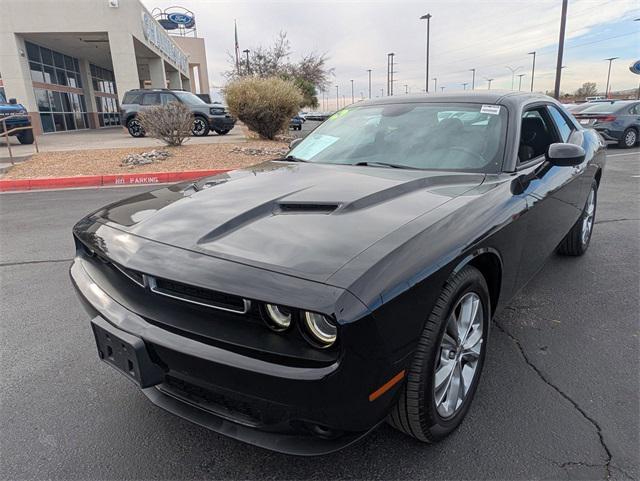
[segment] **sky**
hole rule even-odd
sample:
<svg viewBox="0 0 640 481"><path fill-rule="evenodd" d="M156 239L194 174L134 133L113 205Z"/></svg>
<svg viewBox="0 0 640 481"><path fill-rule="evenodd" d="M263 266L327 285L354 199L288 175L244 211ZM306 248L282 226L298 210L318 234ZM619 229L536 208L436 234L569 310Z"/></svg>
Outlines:
<svg viewBox="0 0 640 481"><path fill-rule="evenodd" d="M304 0L286 1L250 0L229 2L213 0L142 0L148 9L169 7L177 4L193 11L196 17L198 36L205 38L212 95L217 98L225 81L223 72L229 69L228 54L234 52L234 20L237 21L240 51L270 45L281 30L286 32L292 48L292 61L309 52L325 53L334 74L327 95L335 106L337 84L340 99L352 100L350 79L354 79L354 97L368 96L367 69L372 69L372 97L381 95L381 89L386 90L387 53L395 53L395 94L418 93L425 89L426 21L418 18L430 12L430 91L436 77L438 91L449 92L471 87L472 67L476 69L475 88L488 88L488 78L492 78L491 89L512 89L512 75L508 67L516 70L514 88L518 89L518 74L522 74L522 90L531 88L532 51L536 51L535 91L553 90L562 0L526 0L372 1ZM569 0L561 88L562 92L572 92L585 82L595 82L600 90L604 91L607 79L608 57L620 57L611 64L611 90L639 88L640 76L629 72L629 66L640 57L640 20L640 0Z"/></svg>

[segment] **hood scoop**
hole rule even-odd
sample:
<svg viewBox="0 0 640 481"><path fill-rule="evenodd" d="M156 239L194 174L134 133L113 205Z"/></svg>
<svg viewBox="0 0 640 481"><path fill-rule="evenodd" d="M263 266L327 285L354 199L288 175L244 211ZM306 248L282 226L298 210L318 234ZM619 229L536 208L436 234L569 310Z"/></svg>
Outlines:
<svg viewBox="0 0 640 481"><path fill-rule="evenodd" d="M332 203L299 202L279 202L274 210L274 214L329 214L336 210L340 204Z"/></svg>

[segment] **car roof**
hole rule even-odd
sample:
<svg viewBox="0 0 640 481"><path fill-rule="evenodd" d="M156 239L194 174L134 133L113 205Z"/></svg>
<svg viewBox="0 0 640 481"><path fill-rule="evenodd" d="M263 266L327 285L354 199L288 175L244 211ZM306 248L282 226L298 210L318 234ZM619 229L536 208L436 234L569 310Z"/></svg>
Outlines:
<svg viewBox="0 0 640 481"><path fill-rule="evenodd" d="M556 101L550 97L542 94L526 92L519 92L500 90L475 90L452 93L400 95L369 100L358 102L357 106L366 105L382 105L398 103L409 103L418 102L437 103L444 102L459 103L463 102L493 104L522 104L534 100Z"/></svg>

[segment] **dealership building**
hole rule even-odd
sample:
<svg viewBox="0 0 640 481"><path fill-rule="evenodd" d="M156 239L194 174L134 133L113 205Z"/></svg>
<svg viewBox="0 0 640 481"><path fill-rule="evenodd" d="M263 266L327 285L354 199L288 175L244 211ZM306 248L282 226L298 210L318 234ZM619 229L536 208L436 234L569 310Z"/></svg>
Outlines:
<svg viewBox="0 0 640 481"><path fill-rule="evenodd" d="M7 99L14 98L33 114L35 133L63 132L119 126L119 103L127 90L142 88L169 88L209 94L209 86L204 39L197 37L194 14L178 7L150 12L137 0L2 0L0 7L0 90Z"/></svg>

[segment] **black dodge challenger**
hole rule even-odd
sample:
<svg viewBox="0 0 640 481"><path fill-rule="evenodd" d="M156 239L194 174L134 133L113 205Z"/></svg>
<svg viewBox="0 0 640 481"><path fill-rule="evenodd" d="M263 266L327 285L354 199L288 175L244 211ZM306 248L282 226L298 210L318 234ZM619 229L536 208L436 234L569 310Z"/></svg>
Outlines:
<svg viewBox="0 0 640 481"><path fill-rule="evenodd" d="M545 95L491 92L393 98L357 103L337 112L282 158L220 175L161 188L106 206L83 219L72 229L77 250L70 277L90 315L99 357L139 385L153 403L179 416L233 438L281 452L307 455L328 453L352 443L384 421L421 441L434 442L450 434L462 421L470 407L484 363L492 318L538 270L552 253L579 256L587 250L593 228L598 189L605 162L604 142L595 131L582 128L560 104Z"/></svg>

